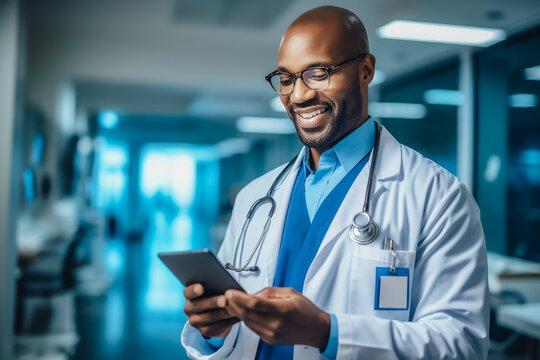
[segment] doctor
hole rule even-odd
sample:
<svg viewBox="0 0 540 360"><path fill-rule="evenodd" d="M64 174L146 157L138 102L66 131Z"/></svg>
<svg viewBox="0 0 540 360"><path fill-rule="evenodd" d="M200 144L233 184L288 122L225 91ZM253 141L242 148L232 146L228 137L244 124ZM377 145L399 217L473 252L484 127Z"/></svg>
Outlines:
<svg viewBox="0 0 540 360"><path fill-rule="evenodd" d="M203 285L195 284L185 288L186 304L184 310L189 319L182 334L182 343L190 357L198 359L370 359L482 359L487 357L488 341L487 266L484 239L477 206L464 185L447 171L408 147L402 145L368 116L368 86L374 75L375 57L370 54L365 28L356 15L342 8L323 6L304 13L289 26L280 45L277 70L266 77L278 93L305 146L274 189L275 211L263 242L257 246L271 206L265 203L255 214L243 240L239 239L246 215L254 202L265 196L284 166L269 172L246 186L238 195L224 242L218 255L223 263L232 262L234 267L242 267L254 250L249 266L258 266L257 271L231 272L247 293L231 290L221 296L205 298ZM375 224L366 241L355 241L353 219L363 208L367 198L367 212Z"/></svg>

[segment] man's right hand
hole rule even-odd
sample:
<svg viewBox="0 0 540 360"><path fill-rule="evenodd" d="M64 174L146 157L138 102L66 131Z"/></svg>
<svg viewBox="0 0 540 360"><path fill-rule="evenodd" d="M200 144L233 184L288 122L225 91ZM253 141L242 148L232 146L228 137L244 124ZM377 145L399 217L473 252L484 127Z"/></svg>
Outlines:
<svg viewBox="0 0 540 360"><path fill-rule="evenodd" d="M225 308L227 303L225 296L221 295L210 297L201 297L204 293L204 287L200 284L193 284L185 288L184 293L186 300L184 311L188 318L189 322L194 328L198 329L201 334L206 337L223 337L227 335L235 323L239 322L238 318L231 316Z"/></svg>

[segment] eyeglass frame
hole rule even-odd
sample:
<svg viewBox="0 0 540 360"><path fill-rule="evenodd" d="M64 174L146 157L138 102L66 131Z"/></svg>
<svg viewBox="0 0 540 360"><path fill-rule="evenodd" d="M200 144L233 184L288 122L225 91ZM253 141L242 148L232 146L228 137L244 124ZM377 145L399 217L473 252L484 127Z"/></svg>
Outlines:
<svg viewBox="0 0 540 360"><path fill-rule="evenodd" d="M371 53L362 53L350 58L345 60L339 63L329 67L323 67L317 66L313 67L309 67L300 72L296 73L290 73L276 70L265 76L265 80L269 83L273 90L280 95L290 95L294 91L294 87L298 78L301 78L305 86L314 91L323 91L329 88L330 84L330 75L344 65L357 59L362 57L363 58ZM318 89L320 90L313 89L307 85L303 78L304 73L309 70L313 70L318 69L324 70L327 74L328 78L328 85L323 89ZM272 77L279 74L286 75L290 75L293 79L293 85L291 91L288 93L282 93L274 88L271 81Z"/></svg>

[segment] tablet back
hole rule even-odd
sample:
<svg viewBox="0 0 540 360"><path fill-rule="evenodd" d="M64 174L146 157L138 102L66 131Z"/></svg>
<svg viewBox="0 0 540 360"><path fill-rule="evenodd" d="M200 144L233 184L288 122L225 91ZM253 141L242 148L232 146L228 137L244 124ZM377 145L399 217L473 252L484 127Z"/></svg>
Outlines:
<svg viewBox="0 0 540 360"><path fill-rule="evenodd" d="M206 249L177 252L164 252L158 253L158 256L163 262L180 281L185 286L200 282L206 290L204 296L211 296L223 294L227 289L235 289L244 291L242 288L224 267L210 250Z"/></svg>

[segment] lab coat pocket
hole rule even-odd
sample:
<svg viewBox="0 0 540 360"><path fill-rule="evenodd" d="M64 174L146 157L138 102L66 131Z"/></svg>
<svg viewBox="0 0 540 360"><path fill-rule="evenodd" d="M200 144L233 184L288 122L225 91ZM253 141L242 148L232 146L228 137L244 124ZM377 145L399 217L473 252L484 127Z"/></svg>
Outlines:
<svg viewBox="0 0 540 360"><path fill-rule="evenodd" d="M412 288L416 251L404 251L396 250L396 267L400 269L401 274L408 272L407 288L403 290L406 301L406 306L402 309L385 309L377 310L376 301L379 298L377 292L382 291L377 284L377 268L389 269L393 263L392 251L354 244L351 271L351 279L348 308L349 308L349 313L375 316L380 318L393 319L403 321L409 321L411 290Z"/></svg>

